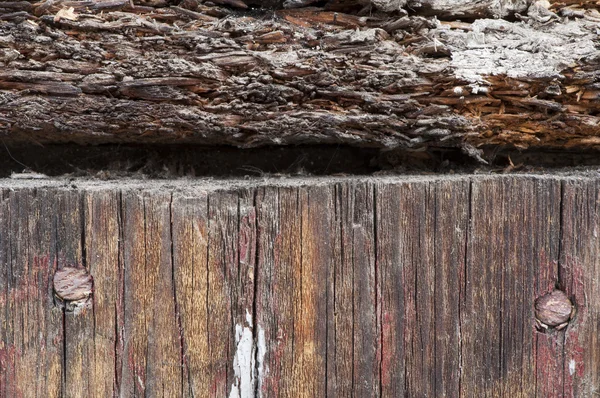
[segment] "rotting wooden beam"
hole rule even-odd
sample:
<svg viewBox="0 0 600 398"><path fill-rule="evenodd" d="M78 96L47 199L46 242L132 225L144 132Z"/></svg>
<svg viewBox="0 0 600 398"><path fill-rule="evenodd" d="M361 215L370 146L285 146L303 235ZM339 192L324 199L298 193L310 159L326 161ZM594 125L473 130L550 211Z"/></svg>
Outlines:
<svg viewBox="0 0 600 398"><path fill-rule="evenodd" d="M171 396L324 396L327 391L367 396L568 396L592 396L600 389L597 309L598 283L598 177L592 174L554 175L511 174L494 176L333 178L217 182L208 180L91 182L82 180L4 181L0 212L0 396L162 395L167 387ZM53 294L53 278L58 269L83 266L93 278L93 306L84 312L67 312ZM535 300L556 289L564 291L576 310L564 329L540 327L536 322Z"/></svg>
<svg viewBox="0 0 600 398"><path fill-rule="evenodd" d="M82 2L56 1L0 3L0 133L4 142L105 144L110 143L189 143L243 147L298 144L341 144L381 148L461 148L476 157L481 146L528 148L597 148L599 142L598 36L595 31L600 15L594 7L578 8L571 4L522 1L456 2L433 0L413 4L405 1L331 2L323 7L249 9L245 11L187 0L173 7L163 1L131 2L127 1Z"/></svg>

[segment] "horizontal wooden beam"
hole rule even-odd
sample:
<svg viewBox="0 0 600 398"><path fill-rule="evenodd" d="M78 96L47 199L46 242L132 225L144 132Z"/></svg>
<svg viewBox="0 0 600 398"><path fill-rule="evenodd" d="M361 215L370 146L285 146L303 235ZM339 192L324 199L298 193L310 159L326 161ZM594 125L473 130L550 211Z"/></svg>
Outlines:
<svg viewBox="0 0 600 398"><path fill-rule="evenodd" d="M330 394L365 396L593 396L600 388L598 312L600 243L599 178L587 175L472 175L443 177L327 178L250 181L85 182L79 180L1 181L0 222L0 396L304 396L321 397ZM555 322L540 314L555 295L536 300L558 289L571 301L561 303L561 319ZM68 275L77 275L69 286Z"/></svg>
<svg viewBox="0 0 600 398"><path fill-rule="evenodd" d="M163 0L136 2L117 0L97 2L47 1L33 3L25 1L0 3L0 134L5 142L22 141L41 143L189 143L243 147L307 144L339 144L383 148L459 148L477 158L479 146L530 148L596 148L599 144L597 23L600 17L596 9L575 8L572 4L523 1L418 1L329 2L325 7L279 8L276 1L271 9L234 9L239 0L210 5L188 0L174 7Z"/></svg>

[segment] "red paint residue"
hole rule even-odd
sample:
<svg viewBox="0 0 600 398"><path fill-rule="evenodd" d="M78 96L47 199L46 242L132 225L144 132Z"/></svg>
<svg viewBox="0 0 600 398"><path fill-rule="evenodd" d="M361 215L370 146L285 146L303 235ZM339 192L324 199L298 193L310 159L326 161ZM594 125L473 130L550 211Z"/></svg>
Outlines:
<svg viewBox="0 0 600 398"><path fill-rule="evenodd" d="M391 370L391 366L395 355L394 354L393 344L389 344L392 342L393 328L391 316L387 310L383 314L382 331L381 354L381 370L382 386L389 386L392 379Z"/></svg>
<svg viewBox="0 0 600 398"><path fill-rule="evenodd" d="M590 281L585 281L584 270L577 258L568 256L563 265L563 273L565 276L565 291L576 307L576 313L574 317L571 321L565 333L564 362L564 396L568 397L583 396L586 392L577 390L585 376L584 362L586 341L588 338L587 334L592 330L591 325L587 325L588 315L587 310L585 288L585 283Z"/></svg>
<svg viewBox="0 0 600 398"><path fill-rule="evenodd" d="M145 374L145 364L138 364L134 354L133 343L127 350L127 366L131 376L133 380L134 389L136 392L136 396L143 396L145 392L146 375Z"/></svg>
<svg viewBox="0 0 600 398"><path fill-rule="evenodd" d="M225 391L228 391L229 386L226 386L227 382L227 374L226 370L222 370L217 373L210 386L209 391L209 396L212 397L217 397L219 391L223 391L223 390L222 386L225 385Z"/></svg>
<svg viewBox="0 0 600 398"><path fill-rule="evenodd" d="M22 392L18 389L18 385L16 377L15 366L19 359L19 355L14 346L10 345L6 346L3 342L0 341L0 397L15 397L19 398L23 396Z"/></svg>
<svg viewBox="0 0 600 398"><path fill-rule="evenodd" d="M0 304L4 305L12 303L17 304L29 301L29 302L36 301L43 297L47 294L51 282L48 256L40 257L33 257L33 264L28 261L24 264L24 277L16 279L16 285L9 288L7 297L0 296Z"/></svg>
<svg viewBox="0 0 600 398"><path fill-rule="evenodd" d="M537 394L542 397L554 398L562 397L563 360L562 355L562 333L545 334L537 332L534 328L534 341L536 341L536 368Z"/></svg>
<svg viewBox="0 0 600 398"><path fill-rule="evenodd" d="M282 328L279 328L276 338L275 345L270 342L266 342L266 346L269 347L265 353L264 366L265 370L268 369L268 373L266 372L263 380L261 390L264 396L271 396L276 397L280 396L280 386L282 382L281 376L282 368L285 364L284 351L288 339L287 334Z"/></svg>

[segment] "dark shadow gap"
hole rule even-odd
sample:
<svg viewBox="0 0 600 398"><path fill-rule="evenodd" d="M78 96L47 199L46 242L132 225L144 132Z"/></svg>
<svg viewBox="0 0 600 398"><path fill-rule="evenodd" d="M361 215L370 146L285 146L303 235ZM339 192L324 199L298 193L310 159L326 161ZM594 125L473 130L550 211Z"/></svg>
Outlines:
<svg viewBox="0 0 600 398"><path fill-rule="evenodd" d="M109 145L85 146L73 144L39 146L31 145L14 145L0 147L0 152L4 152L4 156L0 156L0 178L41 178L45 176L84 177L106 180L122 178L152 178L165 179L186 177L255 178L270 176L326 176L399 174L539 172L548 169L558 169L600 166L600 151L582 149L573 151L544 149L522 151L508 148L500 149L496 147L482 148L483 158L490 164L484 165L459 149L445 148L432 148L420 150L384 150L376 148L362 148L345 145L318 145L276 146L244 149L228 146L168 145Z"/></svg>

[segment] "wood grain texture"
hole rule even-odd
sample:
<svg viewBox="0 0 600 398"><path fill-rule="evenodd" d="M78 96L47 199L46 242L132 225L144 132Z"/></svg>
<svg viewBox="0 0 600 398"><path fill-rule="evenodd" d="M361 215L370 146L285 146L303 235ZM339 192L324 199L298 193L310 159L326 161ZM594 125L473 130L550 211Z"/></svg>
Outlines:
<svg viewBox="0 0 600 398"><path fill-rule="evenodd" d="M560 285L575 303L577 312L573 326L566 330L562 347L564 356L562 362L564 393L570 396L592 396L600 394L600 375L598 371L600 343L598 329L600 325L598 306L593 300L600 295L600 266L598 253L600 249L598 234L600 216L598 209L600 199L599 192L599 184L597 179L588 179L584 180L572 180L563 182L561 248L559 263Z"/></svg>
<svg viewBox="0 0 600 398"><path fill-rule="evenodd" d="M52 294L52 278L57 262L57 209L55 198L57 191L29 189L15 191L4 189L2 193L2 203L0 248L2 255L2 283L4 287L4 298L0 303L0 313L4 315L2 321L3 339L0 345L0 365L2 384L0 395L21 397L36 396L59 397L65 393L64 316L61 309L54 306ZM66 196L64 191L60 196Z"/></svg>
<svg viewBox="0 0 600 398"><path fill-rule="evenodd" d="M260 383L259 392L265 396L306 396L316 397L324 395L327 387L327 339L328 279L333 250L333 187L312 187L299 189L281 188L266 188L258 192L257 201L258 249L257 306L257 322L265 331L265 340L267 347L263 364L264 379Z"/></svg>
<svg viewBox="0 0 600 398"><path fill-rule="evenodd" d="M462 390L465 395L494 394L510 396L544 396L543 384L558 385L560 373L549 372L538 380L536 373L536 358L540 366L546 366L553 360L540 355L537 359L534 344L539 337L538 346L545 353L546 337L535 331L531 320L533 316L533 304L537 293L545 293L553 288L557 281L557 263L560 215L560 184L553 180L524 180L517 182L507 179L492 179L472 183L471 220L467 258L466 281L466 295L461 315L461 323L464 336L463 347L468 347L463 356L463 365L466 370ZM486 347L483 351L479 350L480 345ZM541 391L534 391L539 385Z"/></svg>
<svg viewBox="0 0 600 398"><path fill-rule="evenodd" d="M124 303L125 309L123 337L124 342L123 355L122 392L126 395L176 396L181 394L181 381L182 375L180 339L175 310L171 240L171 218L170 211L171 195L160 192L128 192L123 198L124 229L123 242L125 269Z"/></svg>
<svg viewBox="0 0 600 398"><path fill-rule="evenodd" d="M410 396L591 397L599 390L597 281L598 277L598 178L587 176L504 175L412 178L348 178L225 184L203 183L196 185L150 182L139 185L78 183L76 188L54 182L5 183L0 204L0 397L93 396L227 396L231 397ZM93 307L78 314L64 311L53 298L51 280L56 269L70 262L84 266L94 276ZM534 299L556 288L564 290L578 311L563 330L535 328Z"/></svg>
<svg viewBox="0 0 600 398"><path fill-rule="evenodd" d="M376 269L375 213L374 188L372 184L359 182L355 184L340 184L335 187L335 248L330 274L330 282L329 299L332 316L329 317L328 358L328 392L333 396L374 396L378 395L380 386L380 326L378 314L378 291Z"/></svg>
<svg viewBox="0 0 600 398"><path fill-rule="evenodd" d="M208 197L204 192L193 196L188 196L181 194L174 194L172 208L173 248L175 291L177 302L177 314L180 324L182 345L184 354L183 361L183 377L184 395L191 396L200 396L202 392L211 391L212 380L217 380L217 375L214 367L210 365L210 340L208 278L208 245L209 241L208 224Z"/></svg>
<svg viewBox="0 0 600 398"><path fill-rule="evenodd" d="M94 277L94 304L92 313L93 317L87 317L90 321L88 325L89 333L85 338L90 346L85 362L90 376L90 388L86 395L109 396L118 390L121 380L120 369L122 356L116 354L122 350L121 338L123 323L123 263L121 255L121 229L120 196L118 192L110 191L101 191L85 195L82 203L85 220L85 263Z"/></svg>

